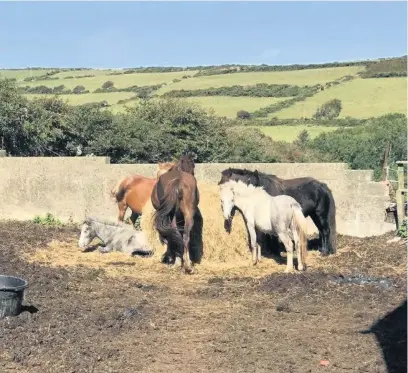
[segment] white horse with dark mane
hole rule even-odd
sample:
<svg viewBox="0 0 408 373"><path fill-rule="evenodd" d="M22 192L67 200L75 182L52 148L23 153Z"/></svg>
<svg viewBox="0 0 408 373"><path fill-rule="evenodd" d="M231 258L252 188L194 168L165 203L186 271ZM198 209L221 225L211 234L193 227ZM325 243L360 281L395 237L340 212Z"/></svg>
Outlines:
<svg viewBox="0 0 408 373"><path fill-rule="evenodd" d="M117 251L132 255L137 254L148 255L152 255L152 250L149 249L147 240L145 235L143 232L135 230L133 226L131 225L120 222L112 222L94 217L86 217L83 223L80 237L77 245L84 250L92 241L95 237L99 238L105 246L98 246L98 250L103 253L107 253L113 251Z"/></svg>
<svg viewBox="0 0 408 373"><path fill-rule="evenodd" d="M299 271L306 269L307 237L306 219L303 214L300 204L293 198L287 195L271 196L261 187L256 187L250 184L248 185L241 181L234 181L232 180L220 185L220 191L223 214L226 220L230 219L232 210L235 206L242 212L249 232L253 264L255 265L260 261L261 251L256 239L256 228L264 233L277 236L281 240L285 247L287 252L287 267L285 272L293 272L293 242L294 242L297 254Z"/></svg>

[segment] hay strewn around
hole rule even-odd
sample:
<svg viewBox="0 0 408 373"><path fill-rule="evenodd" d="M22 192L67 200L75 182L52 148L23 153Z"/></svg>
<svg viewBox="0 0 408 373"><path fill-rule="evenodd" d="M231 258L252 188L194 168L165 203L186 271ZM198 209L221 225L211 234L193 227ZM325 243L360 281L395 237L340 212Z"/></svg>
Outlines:
<svg viewBox="0 0 408 373"><path fill-rule="evenodd" d="M198 186L200 194L200 201L199 206L203 219L203 262L217 262L226 263L248 261L250 257L248 251L248 241L246 228L242 217L239 212L236 213L233 221L231 233L229 235L224 228L224 219L222 214L218 186L199 182ZM155 252L156 257L161 256L165 250L165 246L160 243L157 232L154 228L152 218L155 211L150 201L144 207L141 223L142 230L146 233L150 245Z"/></svg>

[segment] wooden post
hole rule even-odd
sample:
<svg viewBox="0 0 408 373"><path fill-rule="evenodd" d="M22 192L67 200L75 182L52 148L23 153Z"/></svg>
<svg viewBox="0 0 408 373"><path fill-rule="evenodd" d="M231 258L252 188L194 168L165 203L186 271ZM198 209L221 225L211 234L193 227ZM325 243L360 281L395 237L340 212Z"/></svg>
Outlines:
<svg viewBox="0 0 408 373"><path fill-rule="evenodd" d="M404 168L404 164L406 165L408 162L406 161L398 161L397 164L398 189L396 193L397 211L397 215L398 219L397 224L398 229L399 229L402 223L405 216L405 210L406 194L407 190L405 188Z"/></svg>
<svg viewBox="0 0 408 373"><path fill-rule="evenodd" d="M382 180L388 180L388 162L390 151L390 142L388 142L384 152L382 166Z"/></svg>

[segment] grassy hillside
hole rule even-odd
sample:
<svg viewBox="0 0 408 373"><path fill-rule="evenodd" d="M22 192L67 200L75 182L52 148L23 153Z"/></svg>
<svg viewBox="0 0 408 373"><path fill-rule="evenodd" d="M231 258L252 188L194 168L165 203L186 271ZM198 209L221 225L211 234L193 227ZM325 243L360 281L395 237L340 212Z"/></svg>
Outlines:
<svg viewBox="0 0 408 373"><path fill-rule="evenodd" d="M117 104L119 100L129 99L135 95L131 92L114 92L110 93L97 93L81 94L77 95L73 94L69 95L59 95L60 98L67 101L72 105L80 105L89 103L96 102L106 101L109 105ZM54 95L30 94L26 95L28 99L32 99L42 97L54 97Z"/></svg>
<svg viewBox="0 0 408 373"><path fill-rule="evenodd" d="M238 97L215 96L211 97L191 97L183 100L196 103L205 108L206 109L213 109L215 114L219 116L225 116L231 118L236 118L236 113L240 110L245 110L251 112L257 110L262 107L284 100L284 98L256 97Z"/></svg>
<svg viewBox="0 0 408 373"><path fill-rule="evenodd" d="M167 73L142 73L113 75L99 75L92 77L82 77L70 79L63 79L43 80L32 82L25 82L21 85L36 86L44 85L48 87L54 87L62 84L66 86L66 88L71 89L79 85L81 85L92 92L98 88L101 88L106 81L113 81L115 88L124 88L136 85L141 86L145 86L154 85L162 83L171 83L175 79L181 79L185 74L185 72L171 72ZM77 70L72 72L67 73L72 76L76 76L80 73ZM90 70L86 70L87 74L83 74L86 75L91 74Z"/></svg>
<svg viewBox="0 0 408 373"><path fill-rule="evenodd" d="M375 117L394 112L399 113L407 113L407 80L404 76L400 78L374 79L356 79L320 92L304 101L298 103L273 115L279 118L300 118L302 117L311 118L319 106L328 101L336 98L341 100L343 108L339 117L349 117L362 118Z"/></svg>
<svg viewBox="0 0 408 373"><path fill-rule="evenodd" d="M37 76L41 76L52 70L43 69L39 70L30 70L26 69L18 70L8 70L0 69L0 78L2 78L15 79L19 81L32 76L34 77Z"/></svg>
<svg viewBox="0 0 408 373"><path fill-rule="evenodd" d="M389 113L407 113L407 94L406 57L401 57L354 63L336 63L321 65L265 66L238 66L171 68L153 68L122 70L114 69L97 70L87 69L72 69L0 70L0 77L14 78L29 99L45 95L40 93L30 94L25 87L36 87L46 93L40 86L52 88L63 86L61 97L74 105L105 101L110 105L108 109L117 112L123 111L125 107L134 105L138 100L122 102L133 98L151 96L159 96L172 91L174 97L197 103L207 109L213 109L216 115L235 118L238 111L245 110L259 119L250 125L262 125L262 121L274 116L279 120L312 118L318 107L330 100L337 99L341 100L342 109L337 118L351 117L356 118L376 117ZM304 127L302 125L289 128L285 126L265 127L261 130L273 137L287 141L293 140ZM308 125L307 129L312 137L321 132L332 130L330 123L325 127L321 125L315 128ZM112 81L115 89L99 93L93 93L108 81ZM78 86L84 86L90 93L82 94L65 94ZM222 91L218 97L211 88L218 88ZM142 87L150 87L147 91Z"/></svg>
<svg viewBox="0 0 408 373"><path fill-rule="evenodd" d="M340 78L347 75L354 75L363 70L362 66L327 68L312 70L300 70L276 72L252 72L228 74L208 76L202 76L183 80L180 82L169 87L164 87L159 90L159 94L175 89L179 90L184 89L188 90L193 89L201 89L213 87L218 87L238 85L253 85L258 83L277 84L287 84L304 86L309 85L320 84Z"/></svg>

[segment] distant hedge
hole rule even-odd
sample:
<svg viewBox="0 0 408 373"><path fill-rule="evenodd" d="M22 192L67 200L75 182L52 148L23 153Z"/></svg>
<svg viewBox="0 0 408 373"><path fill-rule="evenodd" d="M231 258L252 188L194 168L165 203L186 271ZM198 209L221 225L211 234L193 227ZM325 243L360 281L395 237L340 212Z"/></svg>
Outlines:
<svg viewBox="0 0 408 373"><path fill-rule="evenodd" d="M407 77L407 55L399 58L387 59L380 60L369 65L364 72L360 73L361 78L378 78L401 77Z"/></svg>
<svg viewBox="0 0 408 373"><path fill-rule="evenodd" d="M242 96L259 97L292 97L310 93L315 91L318 87L314 86L306 86L302 87L295 85L291 85L285 84L281 85L277 84L269 84L261 83L254 85L246 86L238 85L214 88L213 87L205 89L187 90L172 90L162 95L165 97L193 97L216 96L227 96L238 97Z"/></svg>

